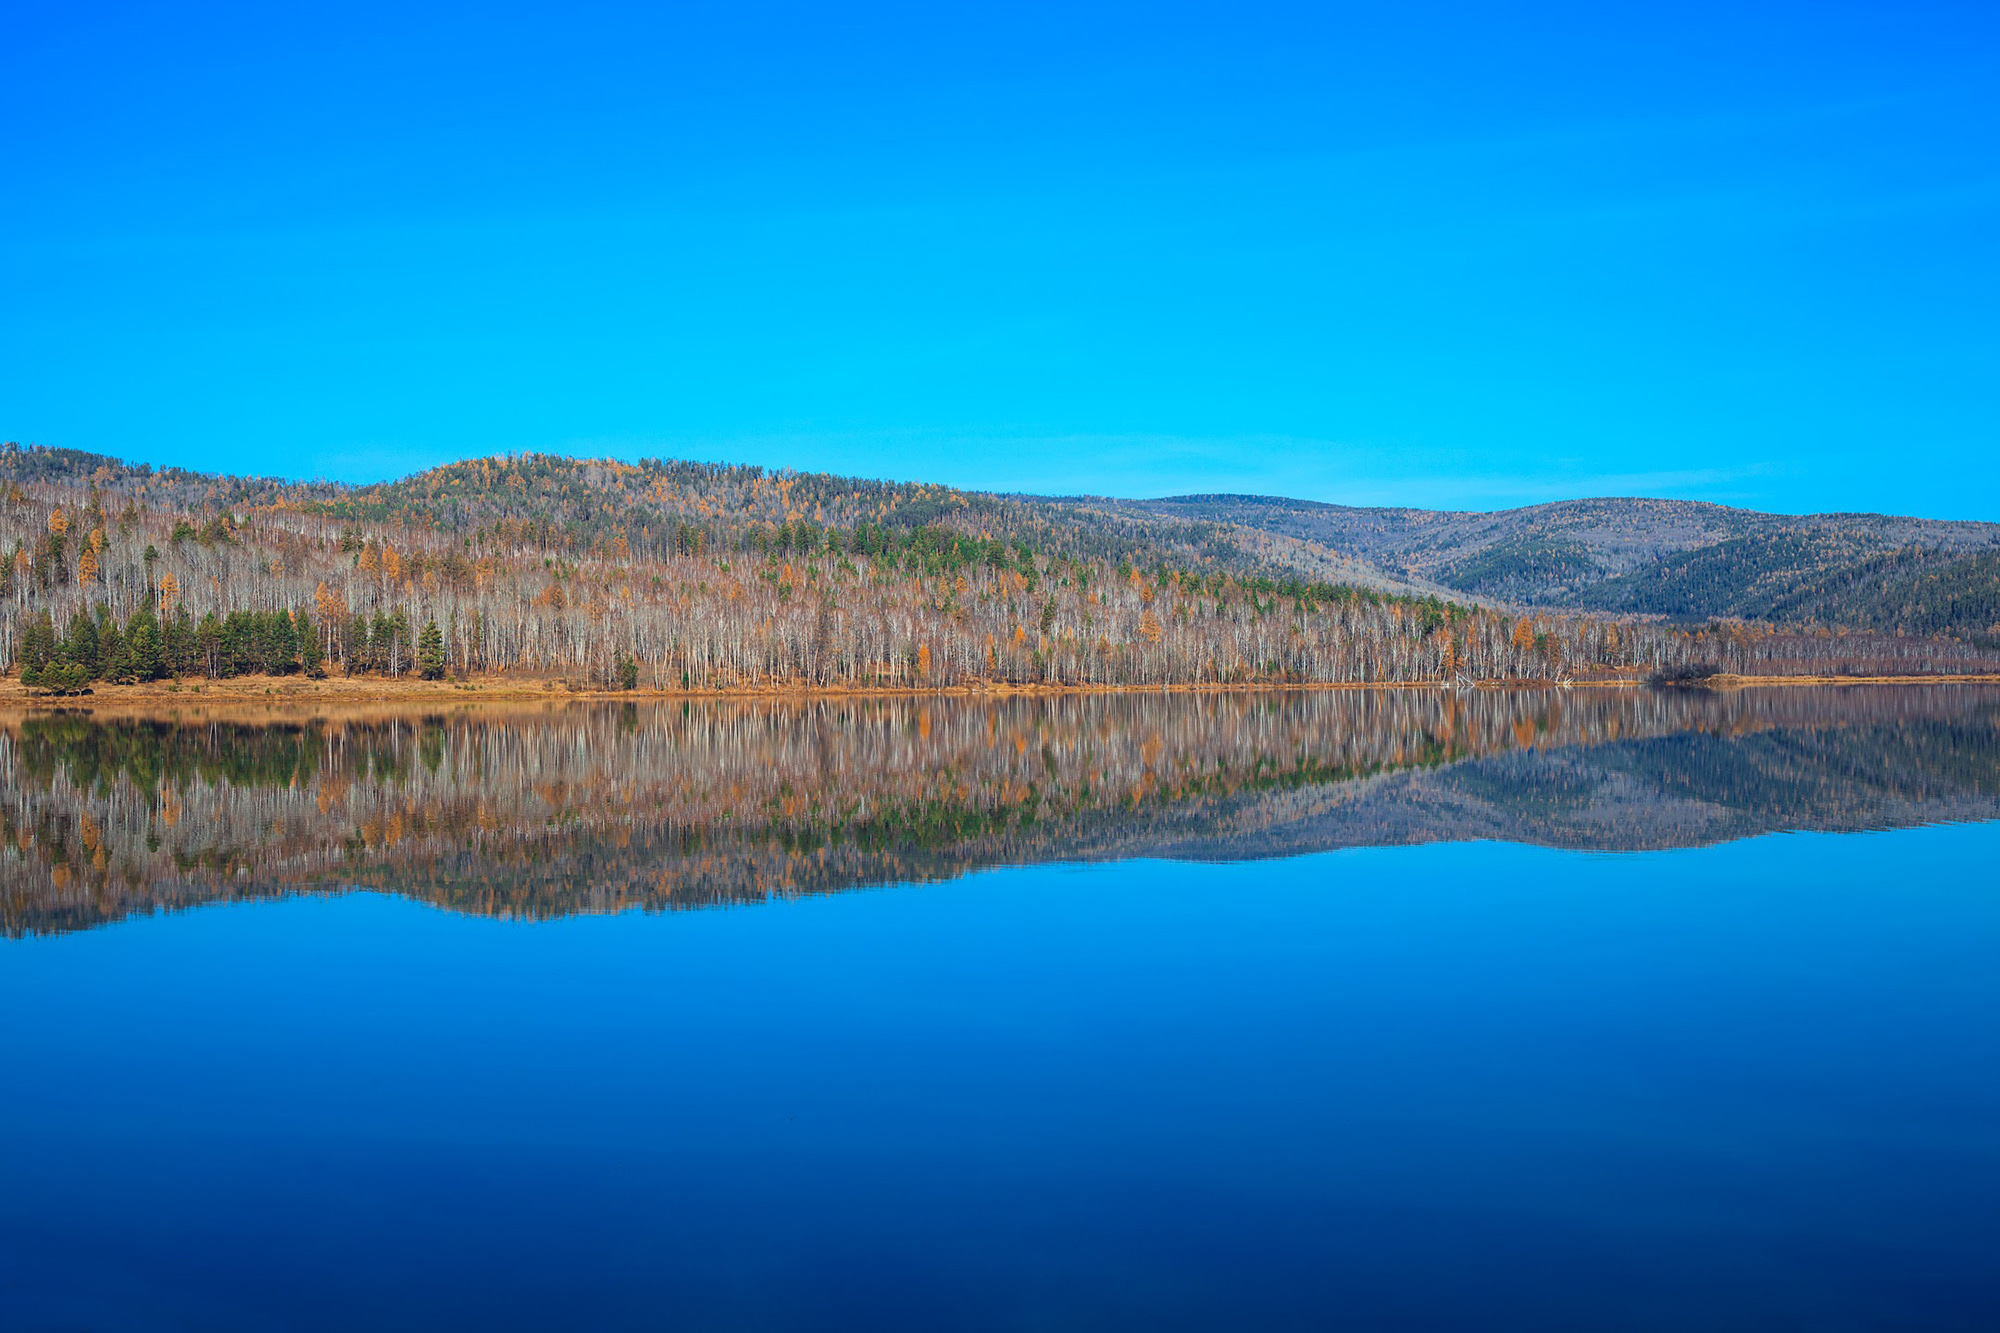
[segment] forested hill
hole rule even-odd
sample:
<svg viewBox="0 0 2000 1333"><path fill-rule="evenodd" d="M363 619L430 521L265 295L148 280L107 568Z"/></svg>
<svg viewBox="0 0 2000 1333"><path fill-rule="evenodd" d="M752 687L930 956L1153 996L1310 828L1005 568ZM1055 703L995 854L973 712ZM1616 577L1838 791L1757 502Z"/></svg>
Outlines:
<svg viewBox="0 0 2000 1333"><path fill-rule="evenodd" d="M0 483L93 486L107 507L141 496L152 506L211 516L261 510L295 511L366 528L411 528L457 537L492 533L552 551L583 553L614 545L634 555L686 555L692 546L724 550L761 537L784 549L831 531L873 533L888 541L927 529L1062 557L1307 578L1422 596L1441 591L1423 582L1392 576L1317 543L1247 525L1118 511L1075 502L990 494L919 482L899 482L672 460L617 461L538 454L498 456L443 465L388 482L357 485L218 475L146 466L79 450L0 445Z"/></svg>
<svg viewBox="0 0 2000 1333"><path fill-rule="evenodd" d="M1163 499L1071 501L1080 510L1222 525L1285 536L1380 569L1386 577L1447 589L1463 597L1532 606L1698 619L1737 617L1781 623L1837 625L1904 633L2000 638L2000 524L1863 514L1778 515L1689 501L1649 499L1585 499L1487 513L1352 507L1279 498L1237 495L1189 495Z"/></svg>
<svg viewBox="0 0 2000 1333"><path fill-rule="evenodd" d="M466 460L368 486L209 475L66 450L0 446L0 668L41 689L195 674L475 674L498 671L663 687L1170 684L1532 678L1717 666L1742 673L1989 671L2000 652L2000 526L1845 515L1799 520L1671 501L1584 501L1488 515L1375 510L1226 496L1137 501L995 495L940 486L651 459L634 463L533 454Z"/></svg>
<svg viewBox="0 0 2000 1333"><path fill-rule="evenodd" d="M1771 672L1800 647L1769 635L1527 617L1391 584L1314 543L1215 523L1116 514L1042 500L748 468L523 455L467 461L368 487L209 476L42 448L0 452L0 668L27 689L67 694L109 683L248 676L472 677L524 673L547 683L670 690L913 688L1542 679L1716 664ZM1948 674L1987 666L1955 643L1806 645L1826 665Z"/></svg>
<svg viewBox="0 0 2000 1333"><path fill-rule="evenodd" d="M934 485L673 461L624 462L523 454L453 463L390 482L356 486L158 470L78 450L0 446L0 482L95 485L106 498L138 495L193 515L286 508L359 525L414 527L444 534L505 533L553 550L579 551L621 542L627 551L665 554L694 542L732 547L756 529L780 545L806 530L872 530L902 535L928 528L1068 557L1303 578L1465 602L1704 620L1721 617L1988 639L2000 634L2000 523L1930 520L1871 514L1777 515L1677 499L1584 499L1492 512L1353 507L1274 497L1195 494L1154 500L997 495Z"/></svg>

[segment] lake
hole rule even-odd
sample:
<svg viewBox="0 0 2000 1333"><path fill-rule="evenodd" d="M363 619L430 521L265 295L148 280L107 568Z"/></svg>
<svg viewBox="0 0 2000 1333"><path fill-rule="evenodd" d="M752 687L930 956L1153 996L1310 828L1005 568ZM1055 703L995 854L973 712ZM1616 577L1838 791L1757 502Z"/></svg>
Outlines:
<svg viewBox="0 0 2000 1333"><path fill-rule="evenodd" d="M1328 692L493 706L421 714L14 717L0 737L0 1328L41 1330L508 1329L1994 1329L2000 1309L2000 689L1858 685L1841 689Z"/></svg>

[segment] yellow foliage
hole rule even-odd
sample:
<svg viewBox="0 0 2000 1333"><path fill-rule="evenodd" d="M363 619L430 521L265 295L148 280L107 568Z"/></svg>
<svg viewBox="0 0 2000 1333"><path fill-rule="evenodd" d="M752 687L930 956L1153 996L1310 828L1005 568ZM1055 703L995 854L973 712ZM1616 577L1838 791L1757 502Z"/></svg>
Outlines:
<svg viewBox="0 0 2000 1333"><path fill-rule="evenodd" d="M331 626L346 621L347 610L343 597L329 589L325 581L318 582L315 597L315 608L322 624Z"/></svg>

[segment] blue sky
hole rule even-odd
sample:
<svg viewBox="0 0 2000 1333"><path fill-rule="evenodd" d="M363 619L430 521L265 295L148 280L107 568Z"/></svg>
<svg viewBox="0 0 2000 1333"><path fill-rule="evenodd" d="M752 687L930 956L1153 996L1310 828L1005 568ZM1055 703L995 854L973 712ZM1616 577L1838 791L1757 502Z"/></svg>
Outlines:
<svg viewBox="0 0 2000 1333"><path fill-rule="evenodd" d="M1148 494L1237 489L1340 501L1487 508L1586 494L1668 494L1789 511L1867 509L2000 520L2000 21L1991 5L1404 5L1192 8L719 6L710 12L594 7L15 7L0 63L0 436L186 466L362 480L499 450L676 455L1024 490Z"/></svg>

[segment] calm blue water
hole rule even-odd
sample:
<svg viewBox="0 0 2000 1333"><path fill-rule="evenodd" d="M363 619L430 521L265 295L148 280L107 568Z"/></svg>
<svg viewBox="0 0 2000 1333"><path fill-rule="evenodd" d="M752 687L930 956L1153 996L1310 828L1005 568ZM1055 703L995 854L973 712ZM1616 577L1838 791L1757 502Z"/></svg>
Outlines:
<svg viewBox="0 0 2000 1333"><path fill-rule="evenodd" d="M1694 850L1600 854L1486 843L1338 851L1248 864L1124 863L992 870L955 880L687 913L496 921L375 894L214 905L0 945L0 1324L10 1329L1994 1329L2000 1310L2000 824L1856 834L1774 834Z"/></svg>

